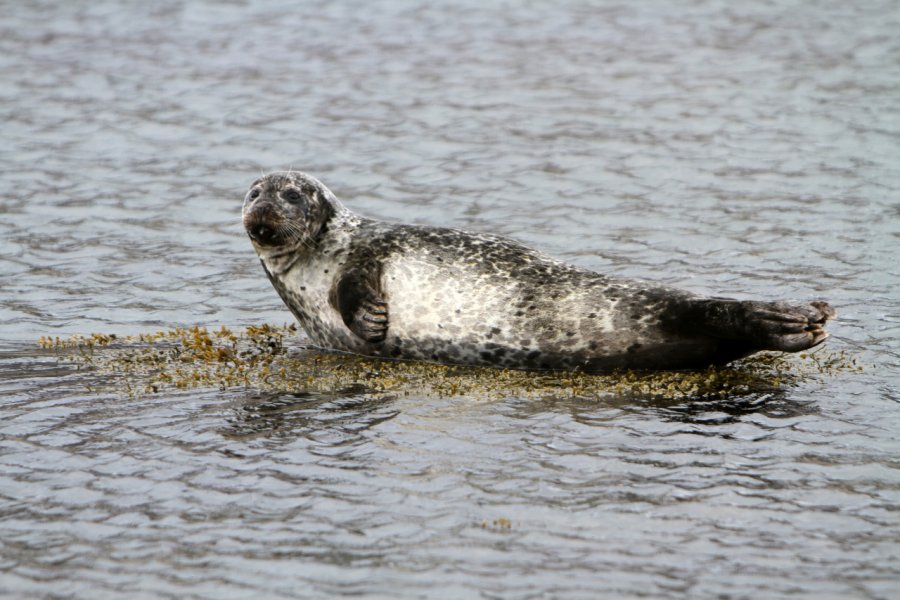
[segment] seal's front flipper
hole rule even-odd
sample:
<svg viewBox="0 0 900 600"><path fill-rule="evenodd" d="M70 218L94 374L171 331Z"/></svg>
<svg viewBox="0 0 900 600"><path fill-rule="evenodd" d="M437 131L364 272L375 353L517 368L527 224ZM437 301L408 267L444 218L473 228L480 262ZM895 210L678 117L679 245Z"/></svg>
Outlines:
<svg viewBox="0 0 900 600"><path fill-rule="evenodd" d="M837 314L827 303L820 301L803 304L780 302L741 301L714 298L681 300L679 308L685 325L690 324L695 330L719 338L747 342L756 350L775 350L789 352L801 351L822 343L829 336L824 327L826 322Z"/></svg>
<svg viewBox="0 0 900 600"><path fill-rule="evenodd" d="M385 340L388 328L388 307L379 290L377 271L349 270L338 282L331 292L331 303L339 312L345 325L356 335L369 343L376 343Z"/></svg>

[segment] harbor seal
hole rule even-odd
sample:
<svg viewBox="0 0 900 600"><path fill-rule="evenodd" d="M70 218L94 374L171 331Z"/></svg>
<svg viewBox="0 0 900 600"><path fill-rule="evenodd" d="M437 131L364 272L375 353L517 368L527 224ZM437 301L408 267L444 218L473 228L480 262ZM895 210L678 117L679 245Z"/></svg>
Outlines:
<svg viewBox="0 0 900 600"><path fill-rule="evenodd" d="M816 346L826 339L825 323L836 314L826 302L793 303L745 301L708 297L643 282L615 278L563 263L504 237L436 227L390 224L358 216L346 208L327 187L310 175L294 171L272 173L253 182L244 198L242 222L273 286L314 343L322 347L369 356L479 366L535 370L579 370L596 373L617 369L684 369L723 364L761 350L798 351Z"/></svg>

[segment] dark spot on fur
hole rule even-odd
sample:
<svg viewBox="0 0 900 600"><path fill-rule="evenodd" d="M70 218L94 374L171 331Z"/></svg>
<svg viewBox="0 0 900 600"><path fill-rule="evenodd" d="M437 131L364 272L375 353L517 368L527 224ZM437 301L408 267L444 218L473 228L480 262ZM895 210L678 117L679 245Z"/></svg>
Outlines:
<svg viewBox="0 0 900 600"><path fill-rule="evenodd" d="M643 345L639 343L634 343L636 344L633 344L627 348L627 353L633 353L640 349Z"/></svg>
<svg viewBox="0 0 900 600"><path fill-rule="evenodd" d="M595 313L590 313L588 316L588 318L592 318L590 319L596 318L597 314Z"/></svg>
<svg viewBox="0 0 900 600"><path fill-rule="evenodd" d="M534 350L536 351L532 351L526 355L526 359L531 361L536 359L541 355L540 351Z"/></svg>
<svg viewBox="0 0 900 600"><path fill-rule="evenodd" d="M589 344L589 349L592 350L596 350L598 346L598 343L595 341L591 341Z"/></svg>
<svg viewBox="0 0 900 600"><path fill-rule="evenodd" d="M571 337L575 335L575 333L570 331L568 332L566 332L566 336L569 337Z"/></svg>

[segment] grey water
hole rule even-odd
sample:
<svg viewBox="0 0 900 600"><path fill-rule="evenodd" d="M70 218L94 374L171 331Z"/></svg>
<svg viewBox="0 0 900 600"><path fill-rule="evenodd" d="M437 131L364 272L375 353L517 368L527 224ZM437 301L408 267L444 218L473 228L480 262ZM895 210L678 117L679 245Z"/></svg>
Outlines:
<svg viewBox="0 0 900 600"><path fill-rule="evenodd" d="M525 2L281 1L164 2L0 1L0 595L21 598L281 598L349 596L407 598L897 598L900 594L900 313L898 309L900 206L900 16L895 0L740 3L714 0ZM827 349L859 360L864 371L822 374L768 395L689 401L434 397L202 389L125 397L88 386L92 374L37 347L38 337L93 333L133 334L180 326L240 327L291 320L259 266L238 219L243 192L261 172L289 167L314 173L353 209L368 216L510 235L573 263L610 273L738 298L826 299L839 311Z"/></svg>

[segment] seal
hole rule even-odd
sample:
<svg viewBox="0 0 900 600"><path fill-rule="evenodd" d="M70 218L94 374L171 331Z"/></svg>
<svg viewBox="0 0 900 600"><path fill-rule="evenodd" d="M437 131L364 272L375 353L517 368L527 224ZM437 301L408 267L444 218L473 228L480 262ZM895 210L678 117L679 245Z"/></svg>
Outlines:
<svg viewBox="0 0 900 600"><path fill-rule="evenodd" d="M823 326L836 312L822 300L805 303L744 301L702 296L645 282L614 278L564 263L504 237L443 228L386 223L358 216L346 208L327 187L310 175L293 171L271 173L253 182L243 201L243 224L273 286L315 344L325 348L377 357L532 370L577 370L601 372L617 369L684 369L723 364L761 350L800 351L821 344L828 335Z"/></svg>

